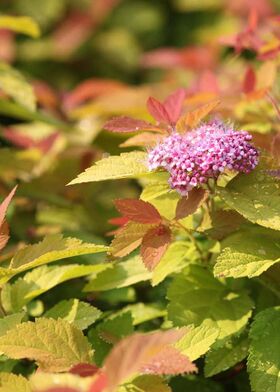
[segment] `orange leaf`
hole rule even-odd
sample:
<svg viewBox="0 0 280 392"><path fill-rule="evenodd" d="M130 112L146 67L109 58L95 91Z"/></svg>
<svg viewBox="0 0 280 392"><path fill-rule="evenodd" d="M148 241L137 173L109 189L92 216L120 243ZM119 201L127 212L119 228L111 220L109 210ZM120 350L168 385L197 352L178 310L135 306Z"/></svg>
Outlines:
<svg viewBox="0 0 280 392"><path fill-rule="evenodd" d="M201 188L195 188L188 192L188 197L183 197L178 201L176 209L176 218L177 220L182 219L194 213L201 205L207 197L209 193L205 190Z"/></svg>
<svg viewBox="0 0 280 392"><path fill-rule="evenodd" d="M150 229L145 235L143 239L140 252L144 263L148 270L151 271L155 268L165 253L171 241L171 232L168 226L159 225L159 226Z"/></svg>
<svg viewBox="0 0 280 392"><path fill-rule="evenodd" d="M105 129L112 132L123 132L121 133L137 132L145 130L155 131L159 131L159 129L155 126L143 120L135 119L126 116L122 116L120 117L114 118L106 122L103 127Z"/></svg>
<svg viewBox="0 0 280 392"><path fill-rule="evenodd" d="M148 202L142 200L132 199L119 199L115 201L115 205L119 212L126 217L135 222L147 224L159 224L162 220L161 216L154 206Z"/></svg>
<svg viewBox="0 0 280 392"><path fill-rule="evenodd" d="M176 343L187 331L184 329L177 330L173 329L168 331L158 331L146 334L136 333L123 339L118 343L116 345L105 360L104 365L104 369L108 379L108 392L114 391L116 387L122 383L127 379L138 373L146 364L150 364L157 355L169 345Z"/></svg>
<svg viewBox="0 0 280 392"><path fill-rule="evenodd" d="M135 146L146 147L150 147L154 146L162 140L163 136L161 135L149 132L142 132L142 133L134 135L125 141L121 144L120 143L120 147L130 147Z"/></svg>
<svg viewBox="0 0 280 392"><path fill-rule="evenodd" d="M193 128L198 125L200 121L218 106L220 102L219 100L215 100L200 107L194 110L189 112L185 115L181 117L178 121L176 125L176 129L180 132L185 132L187 128Z"/></svg>
<svg viewBox="0 0 280 392"><path fill-rule="evenodd" d="M143 238L146 233L151 227L151 225L137 223L135 222L129 222L118 230L111 244L112 250L112 255L118 257L123 257L127 255L137 248L141 243Z"/></svg>
<svg viewBox="0 0 280 392"><path fill-rule="evenodd" d="M242 91L246 94L253 92L255 90L256 82L256 77L254 69L252 67L248 67L248 68L245 74L244 81L243 79Z"/></svg>

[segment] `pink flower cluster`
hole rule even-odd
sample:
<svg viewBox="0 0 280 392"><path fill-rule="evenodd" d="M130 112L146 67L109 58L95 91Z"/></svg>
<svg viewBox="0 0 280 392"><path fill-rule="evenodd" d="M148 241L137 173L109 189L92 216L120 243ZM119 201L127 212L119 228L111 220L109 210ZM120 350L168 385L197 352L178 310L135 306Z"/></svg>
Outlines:
<svg viewBox="0 0 280 392"><path fill-rule="evenodd" d="M214 121L203 125L193 131L183 134L174 133L166 138L165 140L149 151L148 158L148 162L149 170L154 170L160 168L167 170L170 174L169 183L172 189L176 189L181 195L185 195L193 188L208 182L209 178L217 179L219 175L227 169L244 173L248 173L252 171L258 163L258 151L249 142L253 137L245 131L236 131L231 127L219 121Z"/></svg>

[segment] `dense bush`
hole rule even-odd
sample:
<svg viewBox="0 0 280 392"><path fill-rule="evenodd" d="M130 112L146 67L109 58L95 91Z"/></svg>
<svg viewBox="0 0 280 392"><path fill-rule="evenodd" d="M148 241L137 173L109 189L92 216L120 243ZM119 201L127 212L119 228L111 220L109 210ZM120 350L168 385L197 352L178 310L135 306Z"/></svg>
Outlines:
<svg viewBox="0 0 280 392"><path fill-rule="evenodd" d="M232 392L278 392L280 367L280 269L280 130L279 77L280 31L279 4L263 0L232 1L210 0L123 1L117 0L2 0L0 8L0 194L0 263L0 391L39 392Z"/></svg>

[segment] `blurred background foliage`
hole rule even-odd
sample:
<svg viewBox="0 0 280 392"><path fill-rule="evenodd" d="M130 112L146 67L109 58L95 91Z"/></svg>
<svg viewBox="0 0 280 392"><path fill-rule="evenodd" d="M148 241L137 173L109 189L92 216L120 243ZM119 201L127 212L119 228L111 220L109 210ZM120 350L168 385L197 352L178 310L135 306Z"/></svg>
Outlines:
<svg viewBox="0 0 280 392"><path fill-rule="evenodd" d="M250 129L252 122L258 130L257 140L265 145L262 135L272 129L263 119L275 116L273 107L261 100L258 107L242 102L242 80L249 64L257 64L257 68L268 67L256 73L258 88L276 85L277 54L268 62L261 62L250 46L237 55L232 45L222 44L223 38L242 31L246 26L250 12L255 9L260 26L280 9L280 3L276 0L25 0L1 0L0 11L2 15L31 17L38 23L41 34L0 28L0 113L1 117L0 190L3 196L14 183L21 183L11 215L12 241L7 249L9 253L17 241L32 242L49 233L60 232L100 243L106 242L105 233L113 228L107 220L115 215L112 199L138 196L140 187L134 182L91 184L68 187L64 186L79 173L105 154L119 153L126 137L102 131L102 125L109 116L124 114L149 119L145 107L146 98L151 95L162 98L176 87L182 86L187 89L190 105L204 102L217 95L224 97L223 114L234 113L234 120ZM279 38L277 23L272 41ZM231 101L235 94L236 102Z"/></svg>

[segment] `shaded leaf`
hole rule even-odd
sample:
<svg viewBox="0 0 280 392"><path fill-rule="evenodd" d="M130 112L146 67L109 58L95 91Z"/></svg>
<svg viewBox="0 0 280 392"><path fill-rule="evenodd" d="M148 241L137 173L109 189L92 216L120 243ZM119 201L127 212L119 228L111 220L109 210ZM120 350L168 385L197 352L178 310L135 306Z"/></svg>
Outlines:
<svg viewBox="0 0 280 392"><path fill-rule="evenodd" d="M131 382L118 387L117 392L172 392L169 386L165 383L163 379L158 376L152 375L143 375L136 378Z"/></svg>
<svg viewBox="0 0 280 392"><path fill-rule="evenodd" d="M151 278L151 274L145 267L139 255L134 257L122 262L111 264L111 268L100 273L94 278L85 286L84 291L99 291L110 290L116 288L126 287L142 281L146 281Z"/></svg>
<svg viewBox="0 0 280 392"><path fill-rule="evenodd" d="M42 370L47 371L53 371L57 372L66 371L72 366L77 363L91 361L91 352L89 343L80 330L63 320L57 320L40 318L34 322L26 322L19 325L13 329L8 331L4 336L0 337L0 351L9 357L15 359L27 358L36 361Z"/></svg>
<svg viewBox="0 0 280 392"><path fill-rule="evenodd" d="M248 351L249 342L247 336L243 335L226 340L222 346L215 348L213 347L210 351L206 356L206 359L204 371L206 377L210 377L214 375L224 371L232 367L247 357Z"/></svg>
<svg viewBox="0 0 280 392"><path fill-rule="evenodd" d="M248 295L242 292L240 293L231 291L227 285L214 278L211 272L201 266L197 265L191 264L175 278L169 287L168 294L168 298L170 302L168 306L168 316L175 326L187 326L191 324L198 326L206 319L212 320L219 332L218 338L222 339L241 330L246 324L251 315L251 311L253 304Z"/></svg>
<svg viewBox="0 0 280 392"><path fill-rule="evenodd" d="M251 387L254 392L278 392L280 369L280 356L279 358L280 342L279 332L280 324L280 307L275 307L273 308L269 308L257 314L251 327L249 335L251 343L249 348L248 367L250 378Z"/></svg>
<svg viewBox="0 0 280 392"><path fill-rule="evenodd" d="M126 178L137 177L143 175L148 174L148 168L146 164L146 153L139 151L133 151L135 152L124 153L119 156L113 156L103 159L99 161L93 166L89 168L84 172L80 174L77 178L71 181L68 185L80 183Z"/></svg>
<svg viewBox="0 0 280 392"><path fill-rule="evenodd" d="M177 220L182 219L194 213L200 207L207 197L209 193L205 190L201 188L195 188L190 191L190 192L189 191L187 196L181 198L178 202L176 209L176 218Z"/></svg>
<svg viewBox="0 0 280 392"><path fill-rule="evenodd" d="M135 222L146 224L159 224L162 219L159 213L153 205L149 203L142 200L132 199L119 199L114 202L116 207L120 213L131 220Z"/></svg>
<svg viewBox="0 0 280 392"><path fill-rule="evenodd" d="M20 311L22 307L38 296L63 282L76 278L88 275L92 276L111 266L108 264L84 265L72 264L71 265L61 266L49 266L45 265L34 269L22 278L17 279L15 283L11 284L7 283L3 286L1 293L1 300L4 308L8 313Z"/></svg>
<svg viewBox="0 0 280 392"><path fill-rule="evenodd" d="M168 226L159 225L159 226L150 229L144 236L142 241L140 253L144 263L148 270L152 271L159 262L165 253L171 241L171 232Z"/></svg>

